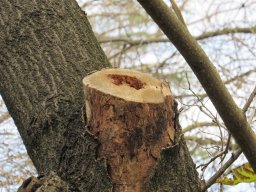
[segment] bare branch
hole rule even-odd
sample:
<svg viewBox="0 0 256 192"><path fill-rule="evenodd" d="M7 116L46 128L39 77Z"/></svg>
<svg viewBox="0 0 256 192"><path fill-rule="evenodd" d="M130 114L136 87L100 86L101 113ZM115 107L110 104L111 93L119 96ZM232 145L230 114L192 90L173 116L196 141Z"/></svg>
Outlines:
<svg viewBox="0 0 256 192"><path fill-rule="evenodd" d="M232 155L228 161L211 177L207 182L205 186L203 187L202 192L206 191L210 186L214 184L217 179L221 176L230 165L232 165L235 160L242 154L242 150L241 149L237 149L239 150L233 155L232 153ZM243 108L243 112L246 113L246 112L254 98L256 93L256 85L254 89L248 99ZM251 123L250 121L249 123ZM254 114L254 111L253 112Z"/></svg>
<svg viewBox="0 0 256 192"><path fill-rule="evenodd" d="M210 138L206 138L194 136L184 136L185 140L191 141L195 142L200 145L218 145L216 146L222 145L222 142L221 141L217 141L213 139ZM227 147L230 151L231 149L234 150L238 148L238 145L236 144L229 144ZM226 144L229 142L225 141Z"/></svg>
<svg viewBox="0 0 256 192"><path fill-rule="evenodd" d="M186 24L181 12L176 2L174 1L176 0L170 0L170 1L172 5L172 7L177 17L184 25L186 28Z"/></svg>
<svg viewBox="0 0 256 192"><path fill-rule="evenodd" d="M256 26L251 26L253 27L242 28L238 27L232 28L225 28L220 30L204 32L204 33L198 36L194 37L197 40L202 40L218 36L231 34L242 33L255 34L256 32ZM99 39L99 41L101 44L110 43L125 43L133 45L145 45L153 43L170 43L170 40L165 38L159 38L144 40L132 40L125 37L121 38L114 38L114 39L110 37L104 37L103 39Z"/></svg>
<svg viewBox="0 0 256 192"><path fill-rule="evenodd" d="M234 28L226 28L219 30L209 32L205 32L202 34L194 38L197 40L202 40L208 38L214 37L222 35L232 34L241 33L248 33L255 34L256 32L256 26L251 26L253 27L242 28L238 27Z"/></svg>
<svg viewBox="0 0 256 192"><path fill-rule="evenodd" d="M243 73L233 77L225 81L224 80L224 84L229 84L240 79L245 77L251 75L251 74L256 72L256 69L252 69L252 70L247 71ZM189 97L195 97L195 95L193 94L186 94L182 95L179 95L175 96L175 98L180 99L186 98ZM198 98L203 99L208 96L206 95L208 94L203 93L201 94L196 94Z"/></svg>
<svg viewBox="0 0 256 192"><path fill-rule="evenodd" d="M256 95L256 87L255 85L254 89L250 95L244 107L243 108L243 112L245 113L248 109L249 107Z"/></svg>
<svg viewBox="0 0 256 192"><path fill-rule="evenodd" d="M9 118L10 116L8 112L4 112L4 113L0 115L0 124Z"/></svg>
<svg viewBox="0 0 256 192"><path fill-rule="evenodd" d="M202 127L203 127L217 126L217 123L215 122L195 122L191 124L184 128L183 129L183 133L185 133L197 128Z"/></svg>
<svg viewBox="0 0 256 192"><path fill-rule="evenodd" d="M197 77L221 117L227 128L240 146L255 172L256 172L256 137L241 109L237 106L229 92L223 83L216 69L204 51L184 26L177 18L175 14L163 1L157 0L151 0L150 2L146 0L138 0L138 1L152 18L158 25L183 56Z"/></svg>
<svg viewBox="0 0 256 192"><path fill-rule="evenodd" d="M223 174L230 165L232 165L235 160L242 154L242 150L240 149L238 149L238 151L236 153L232 154L228 161L210 178L205 185L202 190L202 192L205 192L210 186L214 184L217 179Z"/></svg>

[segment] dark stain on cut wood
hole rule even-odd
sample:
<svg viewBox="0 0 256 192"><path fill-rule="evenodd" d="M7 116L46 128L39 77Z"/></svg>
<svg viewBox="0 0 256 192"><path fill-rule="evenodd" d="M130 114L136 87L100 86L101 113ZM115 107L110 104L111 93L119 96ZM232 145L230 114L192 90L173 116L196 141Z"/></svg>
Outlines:
<svg viewBox="0 0 256 192"><path fill-rule="evenodd" d="M135 88L137 90L142 89L144 87L145 83L144 83L140 80L135 77L133 77L125 75L110 74L107 76L111 78L113 83L116 85L121 85L126 84L130 86L131 87Z"/></svg>
<svg viewBox="0 0 256 192"><path fill-rule="evenodd" d="M132 158L136 155L137 151L137 149L141 147L143 143L142 139L143 135L141 134L143 134L141 128L135 127L137 128L134 128L132 132L130 134L127 140L127 148L129 152L130 158Z"/></svg>

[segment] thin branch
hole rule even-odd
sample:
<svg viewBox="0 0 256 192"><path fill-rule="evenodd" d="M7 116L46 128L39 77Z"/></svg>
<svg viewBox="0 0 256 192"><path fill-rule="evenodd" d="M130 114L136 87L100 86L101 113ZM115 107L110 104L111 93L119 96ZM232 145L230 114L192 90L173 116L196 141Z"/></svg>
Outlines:
<svg viewBox="0 0 256 192"><path fill-rule="evenodd" d="M203 145L216 145L218 146L222 144L222 142L221 141L217 141L213 139L209 138L202 137L192 136L186 136L188 135L184 136L184 139L188 141L196 142L198 144L202 146ZM229 150L234 150L238 148L238 145L236 144L229 144L229 140L231 139L228 139L225 143L227 144L226 147Z"/></svg>
<svg viewBox="0 0 256 192"><path fill-rule="evenodd" d="M186 24L181 12L176 2L174 1L176 0L170 0L170 1L172 5L172 7L177 17L184 25L186 28Z"/></svg>
<svg viewBox="0 0 256 192"><path fill-rule="evenodd" d="M231 78L225 81L224 80L224 84L229 84L246 76L251 75L251 74L256 72L256 69L252 69L250 70L249 70L245 72Z"/></svg>
<svg viewBox="0 0 256 192"><path fill-rule="evenodd" d="M117 57L117 56L122 54L128 50L129 50L135 46L131 45L128 45L130 46L126 46L122 48L122 50L112 55L108 58L110 60L116 57Z"/></svg>
<svg viewBox="0 0 256 192"><path fill-rule="evenodd" d="M216 122L195 122L182 129L182 132L185 133L197 128L202 127L206 127L215 126L217 125Z"/></svg>
<svg viewBox="0 0 256 192"><path fill-rule="evenodd" d="M99 43L103 44L108 43L124 43L129 44L134 46L141 45L145 45L153 43L170 43L170 40L166 39L162 39L156 38L158 39L144 40L133 40L126 38L112 38L110 37L106 38L106 37L103 39L99 39Z"/></svg>
<svg viewBox="0 0 256 192"><path fill-rule="evenodd" d="M242 151L241 149L237 149L239 150L233 155L232 153L232 155L228 161L211 177L207 182L205 186L203 187L202 192L206 191L209 187L215 183L216 181L225 171L242 153ZM244 115L252 102L254 97L255 97L256 91L256 85L254 89L255 90L253 90L243 108ZM249 123L251 123L250 121Z"/></svg>
<svg viewBox="0 0 256 192"><path fill-rule="evenodd" d="M198 166L197 169L198 167L202 167L201 169L203 174L204 172L209 165L210 164L214 161L219 157L221 158L221 162L223 161L226 156L228 152L231 140L231 135L230 133L228 139L226 143L227 143L226 146L225 150L224 150L220 153L216 155L212 158L206 163ZM221 140L221 144L223 144L222 142Z"/></svg>
<svg viewBox="0 0 256 192"><path fill-rule="evenodd" d="M214 37L222 35L232 34L241 33L248 33L255 34L256 32L256 26L251 26L253 27L242 28L238 27L234 28L226 28L219 30L209 32L205 32L202 34L194 38L196 38L196 40L202 40L207 38Z"/></svg>
<svg viewBox="0 0 256 192"><path fill-rule="evenodd" d="M219 177L231 166L229 165L232 165L237 158L242 154L242 150L240 149L238 149L236 153L235 151L234 155L233 153L227 162L210 178L205 185L202 190L202 192L205 192L210 186L214 184Z"/></svg>
<svg viewBox="0 0 256 192"><path fill-rule="evenodd" d="M254 27L242 28L238 27L234 28L225 28L220 30L205 32L198 36L194 37L197 40L203 40L205 39L214 37L219 36L233 34L241 33L254 34L256 33L256 26L252 26ZM126 43L132 45L145 45L153 43L170 43L170 40L165 38L158 38L147 40L132 40L125 37L124 38L120 38L104 37L104 39L99 39L99 41L101 44L110 43Z"/></svg>
<svg viewBox="0 0 256 192"><path fill-rule="evenodd" d="M251 74L256 72L256 69L252 69L243 73L233 77L229 79L224 81L225 86L227 84L229 84L240 79L249 75L251 75ZM180 99L186 98L189 97L195 97L195 95L193 94L186 94L182 95L179 95L175 96L175 98ZM207 97L207 94L205 93L201 93L203 94L195 94L201 99L205 99L203 98Z"/></svg>
<svg viewBox="0 0 256 192"><path fill-rule="evenodd" d="M4 113L0 115L0 124L9 118L10 116L8 112L4 112Z"/></svg>
<svg viewBox="0 0 256 192"><path fill-rule="evenodd" d="M246 103L243 108L243 112L246 113L249 107L256 95L256 87L255 85L254 89L250 95Z"/></svg>

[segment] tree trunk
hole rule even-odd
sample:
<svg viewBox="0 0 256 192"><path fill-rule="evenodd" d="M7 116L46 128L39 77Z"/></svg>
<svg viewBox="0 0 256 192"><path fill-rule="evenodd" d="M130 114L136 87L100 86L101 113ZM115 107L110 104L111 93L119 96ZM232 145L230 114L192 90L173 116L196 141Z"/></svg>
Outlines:
<svg viewBox="0 0 256 192"><path fill-rule="evenodd" d="M26 0L18 2L13 0L1 0L0 5L0 92L19 131L29 154L39 174L44 174L54 170L69 185L70 191L113 191L112 177L107 168L106 158L97 158L99 147L98 141L86 129L82 120L83 93L82 86L82 79L89 72L110 66L93 33L85 15L80 9L75 1L65 0L47 0L34 1ZM186 146L180 134L180 128L177 123L177 112L174 113L175 121L174 128L176 129L173 147L164 149L148 180L148 191L200 191L200 185L196 171Z"/></svg>

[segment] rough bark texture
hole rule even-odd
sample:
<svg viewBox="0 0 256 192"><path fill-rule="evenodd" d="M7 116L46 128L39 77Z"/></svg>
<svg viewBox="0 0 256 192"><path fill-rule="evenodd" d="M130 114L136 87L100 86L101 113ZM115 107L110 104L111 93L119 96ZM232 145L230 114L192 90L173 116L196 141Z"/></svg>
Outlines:
<svg viewBox="0 0 256 192"><path fill-rule="evenodd" d="M21 1L9 0L0 0L0 91L11 115L17 126L29 154L40 175L54 170L69 186L70 191L95 192L109 191L112 187L111 179L108 175L105 159L97 159L98 142L91 135L86 132L81 116L81 107L83 106L82 79L88 72L109 66L108 62L93 33L84 13L79 8L75 1L69 0L43 0L37 1L25 0ZM151 179L151 191L175 191L180 185L184 187L180 191L193 191L198 192L200 187L194 165L184 144L177 141L177 148L169 149L169 153L164 152L163 157Z"/></svg>
<svg viewBox="0 0 256 192"><path fill-rule="evenodd" d="M21 1L9 0L0 0L0 91L11 115L17 126L29 154L40 175L55 170L61 176L75 186L75 191L103 191L111 185L110 181L107 175L104 162L95 160L95 151L98 145L93 138L84 133L84 125L81 119L81 109L83 105L82 79L88 72L109 66L108 62L93 33L84 13L80 9L74 0L43 0L37 1L25 0Z"/></svg>
<svg viewBox="0 0 256 192"><path fill-rule="evenodd" d="M33 176L24 181L22 185L19 188L17 192L69 192L68 186L56 173L51 171L47 175L36 177Z"/></svg>
<svg viewBox="0 0 256 192"><path fill-rule="evenodd" d="M150 182L150 186L149 191L166 192L179 192L177 191L184 192L197 192L201 191L200 184L198 178L197 172L195 171L195 167L190 156L185 142L182 137L178 144L171 148L163 150L161 155L161 159L156 168L156 170L152 176Z"/></svg>

